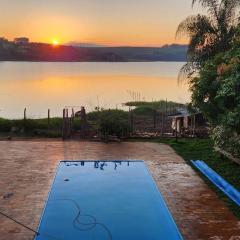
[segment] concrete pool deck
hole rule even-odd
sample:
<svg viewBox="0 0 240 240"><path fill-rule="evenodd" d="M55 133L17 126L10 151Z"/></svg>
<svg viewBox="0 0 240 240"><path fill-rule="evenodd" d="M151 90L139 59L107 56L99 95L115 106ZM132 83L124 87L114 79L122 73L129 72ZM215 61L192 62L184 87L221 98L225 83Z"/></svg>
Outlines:
<svg viewBox="0 0 240 240"><path fill-rule="evenodd" d="M185 163L183 159L179 156L168 146L163 144L130 142L106 144L102 143L70 141L66 142L58 141L4 141L0 142L0 209L27 225L35 229L37 228L40 216L58 164L59 160L101 160L126 159L145 160L181 232L185 239L195 240L200 239L223 240L235 240L240 239L240 221L232 214L221 200L217 196L203 181L192 168ZM20 226L0 216L0 240L29 240L33 238L33 234Z"/></svg>

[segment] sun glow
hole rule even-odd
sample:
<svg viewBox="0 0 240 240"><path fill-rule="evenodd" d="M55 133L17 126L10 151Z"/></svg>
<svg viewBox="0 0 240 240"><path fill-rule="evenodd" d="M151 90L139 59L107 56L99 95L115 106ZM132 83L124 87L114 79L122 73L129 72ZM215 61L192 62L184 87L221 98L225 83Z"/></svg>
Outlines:
<svg viewBox="0 0 240 240"><path fill-rule="evenodd" d="M57 39L53 39L52 42L53 47L54 46L58 46L59 44L59 40Z"/></svg>

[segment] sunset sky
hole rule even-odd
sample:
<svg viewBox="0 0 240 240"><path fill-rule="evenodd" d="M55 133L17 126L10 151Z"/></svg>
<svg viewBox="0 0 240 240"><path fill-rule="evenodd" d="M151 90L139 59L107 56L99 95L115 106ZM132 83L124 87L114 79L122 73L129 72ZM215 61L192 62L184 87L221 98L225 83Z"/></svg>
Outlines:
<svg viewBox="0 0 240 240"><path fill-rule="evenodd" d="M194 14L200 10L196 8L191 9L191 0L0 0L0 35L10 39L21 36L29 37L31 41L44 42L53 42L53 38L61 43L66 43L72 41L94 43L103 45L120 46L158 46L175 42L182 43L186 43L187 39L175 39L175 33L177 26L186 16Z"/></svg>

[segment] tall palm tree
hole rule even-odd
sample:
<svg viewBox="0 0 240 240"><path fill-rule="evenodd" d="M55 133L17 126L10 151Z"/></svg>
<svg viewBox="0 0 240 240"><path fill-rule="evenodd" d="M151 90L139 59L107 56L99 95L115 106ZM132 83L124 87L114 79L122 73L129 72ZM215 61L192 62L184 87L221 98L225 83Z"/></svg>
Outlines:
<svg viewBox="0 0 240 240"><path fill-rule="evenodd" d="M228 50L231 46L237 31L237 27L239 24L239 14L238 12L240 4L240 0L192 0L192 5L196 4L197 2L207 11L207 15L202 15L200 14L188 17L183 21L179 25L176 34L178 36L183 34L188 36L190 40L187 55L187 63L182 68L180 72L180 78L182 75L189 77L200 68L205 61L213 56L217 53Z"/></svg>

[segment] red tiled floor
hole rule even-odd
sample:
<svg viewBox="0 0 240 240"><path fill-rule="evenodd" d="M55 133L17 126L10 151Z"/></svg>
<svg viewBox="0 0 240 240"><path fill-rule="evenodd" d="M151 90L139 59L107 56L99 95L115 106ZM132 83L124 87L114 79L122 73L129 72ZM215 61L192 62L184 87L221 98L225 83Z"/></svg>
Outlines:
<svg viewBox="0 0 240 240"><path fill-rule="evenodd" d="M177 224L185 239L195 240L200 239L223 240L231 240L240 239L240 223L216 195L201 179L194 171L191 167L168 146L162 144L130 142L105 144L103 143L83 142L39 141L9 141L4 142L0 142L0 209L2 210L33 228L37 228L42 209L52 181L59 160L67 159L70 160L82 160L140 159L145 160L174 217ZM29 240L33 238L33 234L21 227L0 216L0 240ZM7 193L14 193L8 198L4 199Z"/></svg>

